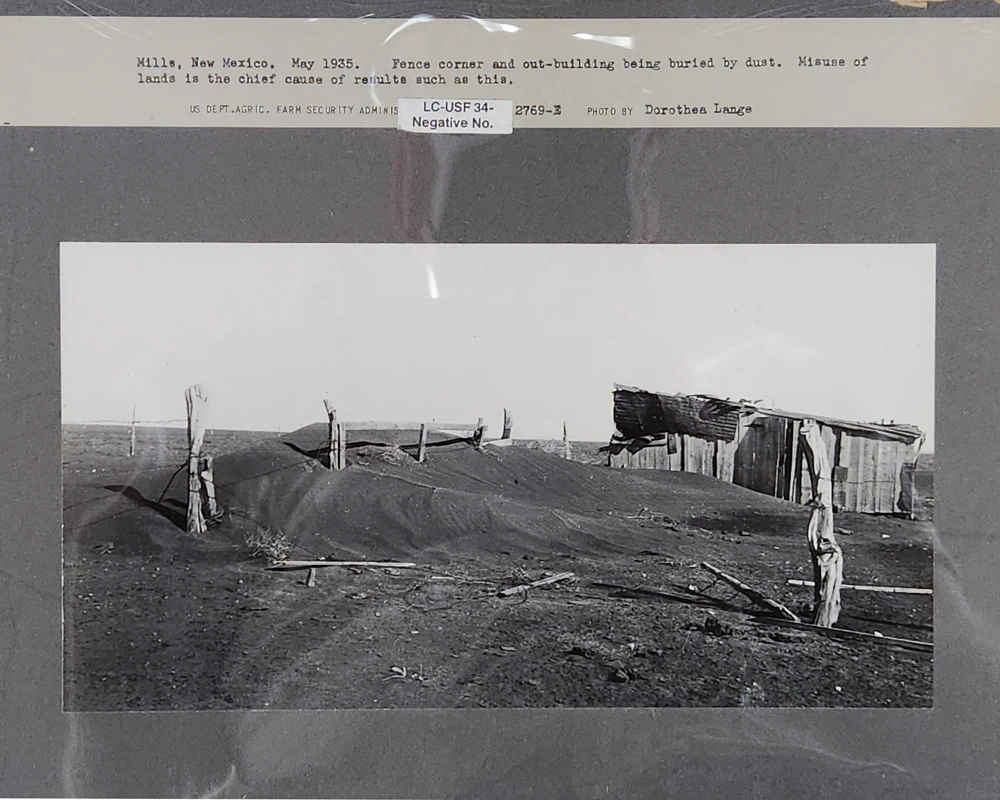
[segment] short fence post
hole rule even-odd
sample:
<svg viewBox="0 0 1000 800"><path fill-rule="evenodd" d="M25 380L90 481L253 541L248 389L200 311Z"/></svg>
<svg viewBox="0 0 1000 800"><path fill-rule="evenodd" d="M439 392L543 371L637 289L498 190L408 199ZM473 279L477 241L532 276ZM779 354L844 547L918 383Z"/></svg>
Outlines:
<svg viewBox="0 0 1000 800"><path fill-rule="evenodd" d="M136 453L136 433L135 429L136 415L136 407L133 405L133 410L132 419L130 427L130 445L129 454L130 458L134 457Z"/></svg>
<svg viewBox="0 0 1000 800"><path fill-rule="evenodd" d="M347 440L346 427L344 423L336 423L336 444L337 456L336 461L337 465L336 469L341 470L346 469L346 450Z"/></svg>
<svg viewBox="0 0 1000 800"><path fill-rule="evenodd" d="M480 417L477 421L477 426L473 438L474 445L478 447L482 444L485 430L484 425L484 420Z"/></svg>
<svg viewBox="0 0 1000 800"><path fill-rule="evenodd" d="M510 439L512 435L512 416L510 411L505 408L504 411L504 417L503 430L501 438L505 440Z"/></svg>
<svg viewBox="0 0 1000 800"><path fill-rule="evenodd" d="M332 408L329 400L324 398L324 404L328 418L328 464L330 471L339 469L339 462L337 461L336 444L337 427L336 422L337 417L336 410Z"/></svg>
<svg viewBox="0 0 1000 800"><path fill-rule="evenodd" d="M213 456L209 455L204 457L201 475L202 482L207 500L207 508L210 519L217 519L219 515L214 478L214 461Z"/></svg>
<svg viewBox="0 0 1000 800"><path fill-rule="evenodd" d="M187 529L189 533L198 534L207 532L207 527L203 510L202 482L200 472L200 456L204 438L205 428L203 411L207 398L201 385L193 385L185 391L188 421L188 445L189 455L188 468L189 476L187 518Z"/></svg>
<svg viewBox="0 0 1000 800"><path fill-rule="evenodd" d="M425 461L426 456L427 436L428 432L426 423L422 423L420 429L418 448L417 461L421 463Z"/></svg>

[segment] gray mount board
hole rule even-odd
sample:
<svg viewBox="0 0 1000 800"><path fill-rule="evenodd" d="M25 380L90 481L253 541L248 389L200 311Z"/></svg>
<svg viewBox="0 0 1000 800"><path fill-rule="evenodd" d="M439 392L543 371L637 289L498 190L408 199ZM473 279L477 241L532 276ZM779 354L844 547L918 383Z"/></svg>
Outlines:
<svg viewBox="0 0 1000 800"><path fill-rule="evenodd" d="M938 248L937 489L935 707L932 711L698 710L373 711L69 714L61 712L59 349L58 245L59 241L397 241L389 192L394 131L17 129L0 130L1 404L6 421L0 513L0 794L7 796L539 797L829 797L986 798L1000 793L995 717L998 665L995 529L1000 503L992 479L998 434L991 415L1000 378L997 280L1000 132L980 130L666 130L654 165L659 214L644 242L935 242ZM481 147L458 161L438 240L445 242L635 242L624 178L632 131L524 131ZM995 3L933 3L927 12L872 3L838 9L841 16L996 14ZM780 14L827 15L830 9L755 3L727 7L728 16ZM162 15L245 13L220 4L161 3ZM529 13L522 4L480 4L476 14L511 17ZM598 15L595 4L546 6L545 15ZM5 13L58 13L55 3L13 3ZM401 17L427 8L403 2L374 12ZM651 4L635 4L600 16L653 15ZM139 3L117 13L153 14L153 3ZM276 5L259 4L250 16L279 13ZM314 4L316 14L335 16L339 7ZM323 155L319 170L307 154Z"/></svg>

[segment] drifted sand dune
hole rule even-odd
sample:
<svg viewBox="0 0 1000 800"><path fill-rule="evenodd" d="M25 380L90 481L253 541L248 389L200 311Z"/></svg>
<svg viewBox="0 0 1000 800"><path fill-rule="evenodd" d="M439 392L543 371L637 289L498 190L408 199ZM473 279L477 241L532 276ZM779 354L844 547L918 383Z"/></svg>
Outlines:
<svg viewBox="0 0 1000 800"><path fill-rule="evenodd" d="M685 473L611 469L567 460L541 449L517 446L474 448L469 440L442 434L430 434L426 462L416 462L416 431L350 431L346 470L332 473L326 466L326 424L316 424L216 457L215 470L219 502L228 520L196 541L185 535L186 471L182 466L140 464L127 473L116 467L76 473L66 479L64 521L67 557L112 543L120 555L153 555L197 551L199 559L216 548L219 557L242 543L246 530L259 526L282 533L292 546L291 556L354 559L416 559L427 563L486 555L546 556L559 555L603 556L655 549L671 528L705 533L777 536L783 542L803 540L809 509L703 476ZM881 531L886 522L863 515L841 515L837 518L859 533Z"/></svg>
<svg viewBox="0 0 1000 800"><path fill-rule="evenodd" d="M655 544L655 534L637 531L633 518L643 509L678 522L695 522L709 528L720 507L745 508L752 503L756 525L780 523L805 528L806 510L701 476L678 473L660 474L618 471L581 464L538 450L487 447L479 451L466 442L432 437L427 461L421 464L393 447L407 436L390 437L376 432L351 432L347 471L329 472L315 456L325 434L319 425L218 460L216 470L222 501L239 515L282 532L299 550L319 556L370 558L446 558L453 554L616 554Z"/></svg>

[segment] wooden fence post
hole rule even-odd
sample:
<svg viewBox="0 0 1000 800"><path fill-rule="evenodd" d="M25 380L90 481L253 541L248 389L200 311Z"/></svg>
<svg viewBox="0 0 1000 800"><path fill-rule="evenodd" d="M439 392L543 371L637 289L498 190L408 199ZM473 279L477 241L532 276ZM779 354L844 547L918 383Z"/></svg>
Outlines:
<svg viewBox="0 0 1000 800"><path fill-rule="evenodd" d="M337 426L336 422L337 418L336 410L332 408L329 400L324 398L324 404L328 418L328 464L330 471L339 469L339 462L335 461L337 456L335 443L337 432Z"/></svg>
<svg viewBox="0 0 1000 800"><path fill-rule="evenodd" d="M205 432L204 407L208 399L202 386L196 384L188 388L185 393L187 409L187 425L189 457L188 466L189 478L187 516L187 529L189 533L198 534L204 533L208 530L203 510L202 482L200 472L200 456Z"/></svg>
<svg viewBox="0 0 1000 800"><path fill-rule="evenodd" d="M345 470L347 465L346 458L347 434L346 426L342 423L336 423L336 429L335 442L337 454L336 462L337 464L336 470Z"/></svg>
<svg viewBox="0 0 1000 800"><path fill-rule="evenodd" d="M207 503L207 507L209 519L215 520L219 518L219 514L214 477L214 460L211 455L207 455L202 460L202 466L201 477Z"/></svg>
<svg viewBox="0 0 1000 800"><path fill-rule="evenodd" d="M132 419L130 427L130 447L129 454L130 458L135 457L136 451L136 433L135 429L136 415L136 407L134 404L133 409Z"/></svg>
<svg viewBox="0 0 1000 800"><path fill-rule="evenodd" d="M843 578L843 555L834 535L832 488L832 471L825 443L822 438L818 424L812 420L803 420L800 429L802 448L809 470L813 489L812 510L807 530L807 536L814 576L814 615L813 624L831 628L838 620L841 607L840 591Z"/></svg>
<svg viewBox="0 0 1000 800"><path fill-rule="evenodd" d="M418 462L423 463L426 458L427 434L428 432L426 423L422 423L420 429L417 458Z"/></svg>
<svg viewBox="0 0 1000 800"><path fill-rule="evenodd" d="M563 455L566 460L571 460L571 449L567 429L567 425L564 420L563 431Z"/></svg>
<svg viewBox="0 0 1000 800"><path fill-rule="evenodd" d="M501 438L505 440L510 439L512 435L512 419L511 412L505 408L504 411L504 417L503 430Z"/></svg>
<svg viewBox="0 0 1000 800"><path fill-rule="evenodd" d="M483 440L485 431L484 420L480 417L477 421L476 427L473 438L473 444L477 447L481 445Z"/></svg>

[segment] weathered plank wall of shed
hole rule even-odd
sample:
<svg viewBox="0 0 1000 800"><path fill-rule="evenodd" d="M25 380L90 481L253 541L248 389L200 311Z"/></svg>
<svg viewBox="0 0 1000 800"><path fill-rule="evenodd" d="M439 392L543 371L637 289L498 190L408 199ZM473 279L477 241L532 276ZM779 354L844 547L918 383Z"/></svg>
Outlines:
<svg viewBox="0 0 1000 800"><path fill-rule="evenodd" d="M710 476L714 476L714 442L696 437L685 435L683 439L682 451L684 455L683 471Z"/></svg>
<svg viewBox="0 0 1000 800"><path fill-rule="evenodd" d="M609 466L616 468L645 469L692 472L732 482L736 448L736 442L700 439L689 435L671 434L665 440L648 443L634 443L609 456Z"/></svg>
<svg viewBox="0 0 1000 800"><path fill-rule="evenodd" d="M715 443L716 452L715 457L715 477L726 482L733 482L734 478L734 470L737 447L737 442L735 439L731 441L725 441L717 440Z"/></svg>
<svg viewBox="0 0 1000 800"><path fill-rule="evenodd" d="M801 503L812 500L812 485L807 463L798 442L800 422L780 417L759 416L741 426L740 437L731 441L708 440L689 435L671 434L657 442L635 443L609 456L609 465L618 468L645 469L692 472L734 483L759 492ZM903 468L915 458L916 446L900 442L859 435L849 431L820 425L830 464L834 467L833 484L834 503L838 510L877 514L904 512L911 510L900 505Z"/></svg>
<svg viewBox="0 0 1000 800"><path fill-rule="evenodd" d="M784 418L760 416L750 421L737 450L733 482L750 489L773 496L783 496L787 482L784 478L784 469L787 458L787 439L788 423Z"/></svg>
<svg viewBox="0 0 1000 800"><path fill-rule="evenodd" d="M878 496L877 479L879 452L879 440L845 434L842 438L841 462L848 470L847 481L846 506L845 510L867 513L876 513L878 509Z"/></svg>
<svg viewBox="0 0 1000 800"><path fill-rule="evenodd" d="M838 466L846 468L844 500L844 510L876 514L885 514L906 511L899 503L902 490L902 469L912 460L915 450L914 446L901 442L857 435L841 430Z"/></svg>
<svg viewBox="0 0 1000 800"><path fill-rule="evenodd" d="M681 470L681 454L678 440L671 442L669 437L660 441L647 443L634 443L617 453L612 452L609 457L609 466L616 468L666 470Z"/></svg>

